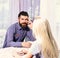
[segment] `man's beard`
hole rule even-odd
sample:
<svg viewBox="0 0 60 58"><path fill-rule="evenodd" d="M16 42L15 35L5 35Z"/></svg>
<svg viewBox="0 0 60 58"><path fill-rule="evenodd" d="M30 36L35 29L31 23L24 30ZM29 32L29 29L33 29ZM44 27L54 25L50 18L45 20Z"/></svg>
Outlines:
<svg viewBox="0 0 60 58"><path fill-rule="evenodd" d="M20 26L24 29L26 29L27 25L27 23L19 23Z"/></svg>

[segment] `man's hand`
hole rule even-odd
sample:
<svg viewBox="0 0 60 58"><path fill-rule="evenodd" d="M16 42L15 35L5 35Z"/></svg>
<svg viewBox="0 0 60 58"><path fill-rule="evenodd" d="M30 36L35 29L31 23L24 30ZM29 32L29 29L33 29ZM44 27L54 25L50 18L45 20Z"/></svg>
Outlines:
<svg viewBox="0 0 60 58"><path fill-rule="evenodd" d="M31 43L29 42L22 42L22 46L26 48L30 48L31 47Z"/></svg>

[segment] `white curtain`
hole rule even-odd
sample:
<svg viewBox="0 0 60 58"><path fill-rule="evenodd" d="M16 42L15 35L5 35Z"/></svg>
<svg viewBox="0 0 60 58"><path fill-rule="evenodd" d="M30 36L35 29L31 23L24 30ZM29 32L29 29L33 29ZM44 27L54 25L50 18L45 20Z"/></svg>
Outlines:
<svg viewBox="0 0 60 58"><path fill-rule="evenodd" d="M8 27L12 24L17 21L17 17L19 12L19 0L0 0L0 47L2 47L5 35L6 32Z"/></svg>
<svg viewBox="0 0 60 58"><path fill-rule="evenodd" d="M19 0L19 4L20 8L19 6L21 12L22 11L27 11L31 19L33 19L33 17L38 16L40 16L40 0Z"/></svg>

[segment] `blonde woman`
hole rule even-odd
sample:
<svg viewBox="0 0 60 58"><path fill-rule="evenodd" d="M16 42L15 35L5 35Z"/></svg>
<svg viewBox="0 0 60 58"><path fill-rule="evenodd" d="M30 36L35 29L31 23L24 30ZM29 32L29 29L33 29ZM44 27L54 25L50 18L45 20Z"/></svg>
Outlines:
<svg viewBox="0 0 60 58"><path fill-rule="evenodd" d="M33 27L33 32L35 36L39 43L40 40L42 49L42 53L44 57L45 58L58 58L58 49L55 41L52 35L48 21L49 20L44 19L40 18L42 19L38 19L34 20Z"/></svg>
<svg viewBox="0 0 60 58"><path fill-rule="evenodd" d="M42 19L38 19L34 20L33 24L33 28L32 28L34 36L35 36L36 40L37 41L32 42L32 46L31 47L27 52L27 54L22 57L24 58L32 58L32 56L38 53L40 53L42 55L39 57L44 58L58 58L58 49L55 41L52 35L49 24L48 20L44 19L40 18ZM25 52L26 52L26 51L25 50Z"/></svg>

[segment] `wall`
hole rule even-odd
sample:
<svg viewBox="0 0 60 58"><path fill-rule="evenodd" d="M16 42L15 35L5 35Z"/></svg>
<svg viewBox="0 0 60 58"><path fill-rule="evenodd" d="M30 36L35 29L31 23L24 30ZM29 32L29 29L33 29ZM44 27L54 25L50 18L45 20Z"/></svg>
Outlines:
<svg viewBox="0 0 60 58"><path fill-rule="evenodd" d="M40 16L44 18L47 18L50 24L51 30L54 37L57 43L57 44L60 51L60 44L59 46L60 42L60 38L59 40L60 36L59 37L60 33L60 19L59 21L60 17L60 10L59 12L60 8L60 0L40 0Z"/></svg>

